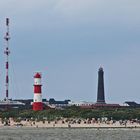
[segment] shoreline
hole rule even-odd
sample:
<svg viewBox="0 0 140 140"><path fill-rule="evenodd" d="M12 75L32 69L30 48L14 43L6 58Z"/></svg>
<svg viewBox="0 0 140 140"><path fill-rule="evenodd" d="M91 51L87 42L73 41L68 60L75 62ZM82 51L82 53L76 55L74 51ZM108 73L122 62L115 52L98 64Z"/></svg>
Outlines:
<svg viewBox="0 0 140 140"><path fill-rule="evenodd" d="M98 129L96 130L101 129L135 129L140 130L140 126L125 126L127 127L123 126L87 126L89 125L85 126L69 126L71 127L67 126L59 126L61 125L57 126L17 126L13 125L15 126L0 126L0 129L16 129L20 128L25 129Z"/></svg>
<svg viewBox="0 0 140 140"><path fill-rule="evenodd" d="M87 129L102 130L140 130L140 127L69 127L71 128L67 127L28 127L24 126L20 127L12 126L13 127L9 126L2 126L1 128L0 126L0 130L5 130L3 129L8 130L15 130L19 129L22 130L20 129L25 130L32 130L32 129L36 130L41 129L39 130L52 129L69 129L67 130L72 129Z"/></svg>

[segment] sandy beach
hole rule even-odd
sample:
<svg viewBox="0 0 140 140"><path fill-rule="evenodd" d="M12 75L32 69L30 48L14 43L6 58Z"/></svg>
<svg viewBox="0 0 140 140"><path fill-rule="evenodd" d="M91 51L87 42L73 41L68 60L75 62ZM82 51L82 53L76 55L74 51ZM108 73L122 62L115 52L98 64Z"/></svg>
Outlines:
<svg viewBox="0 0 140 140"><path fill-rule="evenodd" d="M6 121L0 121L0 127L25 127L46 128L140 128L140 123L136 121L128 121L130 120L123 121L119 120L121 121L95 121L95 119L90 120L84 119L64 119L52 121L45 121L47 120L40 121L26 120L22 120L18 122L15 122L14 119L11 118Z"/></svg>

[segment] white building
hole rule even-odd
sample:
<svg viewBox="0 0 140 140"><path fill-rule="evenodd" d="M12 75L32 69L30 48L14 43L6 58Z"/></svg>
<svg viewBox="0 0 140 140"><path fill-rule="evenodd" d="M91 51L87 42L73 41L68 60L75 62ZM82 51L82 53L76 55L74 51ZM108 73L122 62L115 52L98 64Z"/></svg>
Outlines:
<svg viewBox="0 0 140 140"><path fill-rule="evenodd" d="M72 105L79 106L90 106L96 103L92 102L82 101L74 102L76 101L70 101L69 104L71 107Z"/></svg>

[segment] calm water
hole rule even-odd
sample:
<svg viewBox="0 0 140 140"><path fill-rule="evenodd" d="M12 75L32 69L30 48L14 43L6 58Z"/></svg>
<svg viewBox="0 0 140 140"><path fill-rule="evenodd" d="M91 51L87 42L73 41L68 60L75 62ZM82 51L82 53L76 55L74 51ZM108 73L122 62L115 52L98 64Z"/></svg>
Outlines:
<svg viewBox="0 0 140 140"><path fill-rule="evenodd" d="M56 128L51 129L43 128L21 128L11 128L13 129L5 128L0 128L0 140L140 140L140 129L98 129L60 129Z"/></svg>

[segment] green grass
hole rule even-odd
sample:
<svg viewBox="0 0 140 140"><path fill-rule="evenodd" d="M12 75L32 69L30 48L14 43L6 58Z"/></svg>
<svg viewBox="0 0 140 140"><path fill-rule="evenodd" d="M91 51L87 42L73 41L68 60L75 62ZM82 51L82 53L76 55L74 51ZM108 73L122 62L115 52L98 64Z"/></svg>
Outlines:
<svg viewBox="0 0 140 140"><path fill-rule="evenodd" d="M78 107L69 107L63 110L45 110L41 111L25 110L16 110L0 111L0 118L7 118L11 117L16 118L26 118L30 119L31 118L36 119L43 120L43 118L47 118L48 120L52 120L62 118L60 117L67 118L84 118L82 119L91 118L99 118L106 117L109 119L121 120L130 119L140 119L140 108L127 108L109 109L106 108L102 109L81 109Z"/></svg>

